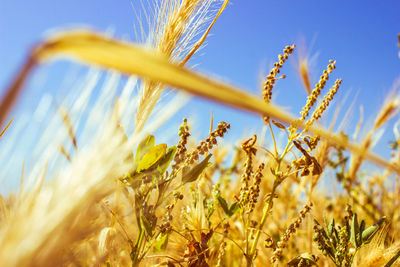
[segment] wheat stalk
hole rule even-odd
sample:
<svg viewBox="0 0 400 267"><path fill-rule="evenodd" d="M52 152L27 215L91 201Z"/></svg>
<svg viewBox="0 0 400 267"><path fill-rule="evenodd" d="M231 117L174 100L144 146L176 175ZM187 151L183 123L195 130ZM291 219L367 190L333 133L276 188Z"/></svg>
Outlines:
<svg viewBox="0 0 400 267"><path fill-rule="evenodd" d="M76 60L116 70L129 75L135 74L145 78L155 80L186 91L190 93L211 99L231 106L274 118L282 122L290 124L298 124L294 116L283 111L283 108L265 103L260 99L252 95L227 84L213 80L171 62L162 55L153 53L130 43L119 41L91 31L78 30L61 33L48 39L34 48L26 63L7 90L1 104L0 123L4 122L6 115L22 89L23 84L29 73L36 64L60 55L72 57ZM307 130L343 147L347 148L371 161L400 173L400 167L374 154L355 144L351 143L340 136L336 135L321 127L311 126ZM300 124L300 128L305 126Z"/></svg>

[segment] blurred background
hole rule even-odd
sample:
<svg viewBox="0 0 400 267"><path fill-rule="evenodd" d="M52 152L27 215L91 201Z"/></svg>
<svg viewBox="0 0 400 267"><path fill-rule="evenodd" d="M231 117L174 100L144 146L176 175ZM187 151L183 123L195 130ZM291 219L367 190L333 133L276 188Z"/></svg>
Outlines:
<svg viewBox="0 0 400 267"><path fill-rule="evenodd" d="M331 87L336 78L343 78L343 83L330 111L320 123L329 125L334 110L340 105L342 117L352 106L351 115L347 121L346 132L351 134L359 118L359 106L364 106L364 123L373 124L372 118L389 93L398 87L400 72L399 50L397 36L400 32L400 1L391 0L385 1L320 1L316 0L298 1L258 0L246 1L232 0L213 28L205 46L187 65L205 74L228 82L259 96L262 80L286 45L296 44L297 48L281 72L288 77L277 82L273 92L273 102L284 107L293 114L297 114L306 101L307 94L297 71L299 56L308 57L311 85L315 84L330 59L338 61L327 87ZM0 0L0 90L4 91L25 59L30 49L50 31L84 26L103 32L107 31L117 37L135 42L139 39L135 32L139 27L138 20L144 19L143 10L157 2L149 0L118 0L52 1L48 0L24 1ZM174 117L174 121L167 129L176 129L184 116L192 117L194 133L203 138L208 132L211 110L214 115L214 123L223 120L231 123L232 131L225 141L236 143L240 138L261 132L263 124L258 116L218 105L205 100L195 98ZM73 82L88 69L75 63L61 61L37 69L27 85L27 89L15 110L33 113L46 93L61 98L64 92L72 90ZM382 145L374 149L384 156L389 157L388 143L393 137L392 129L388 128L382 135ZM1 158L6 158L9 150L4 149ZM7 141L6 136L1 139L3 147ZM31 138L28 132L21 139ZM393 119L391 125L398 119ZM24 132L22 127L18 132Z"/></svg>

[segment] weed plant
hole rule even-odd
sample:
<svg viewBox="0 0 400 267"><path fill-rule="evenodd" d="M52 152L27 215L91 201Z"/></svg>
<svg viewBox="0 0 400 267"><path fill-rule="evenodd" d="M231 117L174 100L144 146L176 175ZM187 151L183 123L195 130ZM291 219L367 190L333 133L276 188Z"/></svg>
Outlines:
<svg viewBox="0 0 400 267"><path fill-rule="evenodd" d="M231 86L198 74L184 66L204 42L210 30L228 3L210 0L164 0L156 9L155 21L151 25L146 49L95 32L79 30L59 33L34 47L22 68L7 90L1 102L0 121L3 125L2 139L7 137L7 129L17 122L7 120L9 112L24 87L24 82L34 67L55 55L72 56L86 63L143 77L136 85L140 95L127 94L129 87L107 105L94 105L94 112L104 114L89 147L75 133L77 122L66 109L60 108L60 113L68 141L73 144L73 151L62 145L53 153L64 156L68 163L61 164L49 183L43 183L47 165L41 168L41 174L34 176L32 185L21 182L19 193L0 197L0 261L2 266L278 266L399 266L400 246L399 173L400 153L397 135L392 144L392 158L385 160L369 151L376 142L374 133L399 112L399 98L388 98L377 115L370 131L362 139L352 139L345 133L332 133L337 117L327 130L316 124L340 89L342 79L331 82L329 78L336 69L336 61L331 60L312 89L306 58L299 62L299 73L309 94L298 117L285 113L281 108L270 103L276 84L285 78L280 69L296 50L295 44L286 46L265 78L261 97L250 95ZM260 133L240 141L240 147L223 147L218 144L229 132L230 124L226 122L212 123L207 137L197 143L191 136L190 122L185 118L177 131L179 142L175 145L161 143L151 133L159 123L150 116L166 85L174 87L242 109L258 113L268 130L272 149L268 149L259 143ZM327 174L334 175L342 190L331 196L319 185ZM380 172L363 176L362 169L366 160L380 166ZM127 131L122 119L127 114L135 122L133 131ZM286 137L285 143L278 143L275 137L283 133ZM128 112L130 104L137 107L132 114ZM230 154L234 154L231 163L226 162ZM163 113L172 113L165 105ZM395 178L395 186L386 182Z"/></svg>

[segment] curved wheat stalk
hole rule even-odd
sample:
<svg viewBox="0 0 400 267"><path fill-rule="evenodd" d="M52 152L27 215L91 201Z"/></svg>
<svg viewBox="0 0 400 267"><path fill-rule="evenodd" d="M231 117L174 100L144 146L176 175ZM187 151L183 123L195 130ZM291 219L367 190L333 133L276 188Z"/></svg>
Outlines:
<svg viewBox="0 0 400 267"><path fill-rule="evenodd" d="M168 58L127 42L117 40L105 35L86 30L77 30L64 32L50 38L33 48L27 61L6 92L0 105L0 124L3 124L8 113L21 90L26 79L32 69L41 62L60 56L71 57L79 61L119 71L128 75L137 75L144 78L160 82L196 95L210 99L230 106L273 118L282 122L290 124L296 124L294 116L283 111L283 108L265 103L259 98L227 84L206 77L179 65L169 62ZM352 143L340 136L333 134L329 131L319 126L311 126L306 131L322 136L331 142L346 148L366 158L375 163L400 173L400 167L366 150L362 147ZM298 127L303 128L302 123Z"/></svg>

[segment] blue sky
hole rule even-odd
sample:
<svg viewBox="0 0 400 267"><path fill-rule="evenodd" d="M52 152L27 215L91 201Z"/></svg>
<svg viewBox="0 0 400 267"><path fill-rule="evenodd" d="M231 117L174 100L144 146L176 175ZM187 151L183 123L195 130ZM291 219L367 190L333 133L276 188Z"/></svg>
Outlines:
<svg viewBox="0 0 400 267"><path fill-rule="evenodd" d="M336 104L347 96L347 103L349 103L357 96L352 125L357 122L358 106L363 104L367 118L376 112L395 81L400 75L400 60L398 56L397 35L400 31L400 1L391 0L383 1L354 1L342 0L338 1L298 0L283 1L273 0L231 0L231 2L213 29L205 47L201 51L189 64L205 74L220 78L255 94L259 94L260 77L269 70L271 65L285 46L294 43L299 44L304 40L311 55L317 55L312 71L313 85L330 59L337 60L337 67L328 86L332 86L334 79L341 77L344 81L337 97ZM26 1L0 0L0 66L0 89L4 90L32 46L41 39L48 30L63 28L73 25L85 25L101 31L112 29L117 37L135 40L134 29L137 19L133 10L140 5L138 0L86 0L52 1L48 0ZM193 100L195 104L187 106L177 117L188 113L195 114L198 130L207 125L208 130L209 113L213 110L215 121L225 120L231 123L234 137L251 134L261 126L260 119L256 116L214 105L205 100ZM290 59L282 71L288 78L278 82L274 90L274 100L277 104L287 107L290 112L297 113L306 101L306 94L294 68ZM54 80L65 78L65 68L56 69L51 76ZM37 105L36 98L31 97L32 106ZM293 58L298 58L295 51ZM344 104L344 111L348 105Z"/></svg>
<svg viewBox="0 0 400 267"><path fill-rule="evenodd" d="M360 101L367 105L373 99L382 99L385 91L389 90L394 79L399 75L400 65L396 43L397 35L400 31L400 1L278 1L256 0L246 1L232 0L225 12L216 25L206 47L201 52L205 55L196 57L193 63L200 64L197 69L223 77L235 84L258 93L258 83L261 70L267 70L285 44L297 43L303 37L308 44L313 43L311 53L319 52L314 78L318 77L320 70L326 66L329 59L337 60L337 69L336 74L344 79L343 87L360 90ZM99 30L114 29L117 36L123 36L131 39L135 38L133 29L136 19L133 9L139 5L138 1L131 0L109 1L102 0L70 1L52 1L48 0L24 1L0 0L1 13L0 20L0 52L1 63L0 84L3 89L26 55L30 47L40 39L46 31L72 25L88 25ZM286 88L287 81L283 81L277 88ZM289 90L297 90L302 87L298 84Z"/></svg>
<svg viewBox="0 0 400 267"><path fill-rule="evenodd" d="M385 90L389 90L393 81L399 74L400 62L397 56L396 36L400 31L400 1L278 1L256 0L246 1L232 0L225 12L216 25L206 47L202 50L203 56L196 57L193 63L200 64L198 68L207 73L212 73L225 78L235 84L258 93L258 84L261 70L268 70L271 63L275 60L276 56L286 44L296 43L303 38L313 45L311 53L319 53L313 78L318 77L321 69L325 67L329 59L336 59L338 68L336 74L344 79L343 90L350 88L360 91L360 102L368 105L372 100L383 100ZM127 0L113 1L97 0L75 1L52 1L48 0L24 1L0 0L1 13L0 20L0 52L1 64L0 85L3 89L26 55L29 48L41 38L46 31L72 25L88 25L99 30L114 29L117 36L123 36L133 40L136 17L133 9L139 5L138 1ZM282 97L289 90L298 92L301 85L294 80L292 85L288 80L276 87L286 91L281 93ZM293 67L288 66L289 74ZM282 105L292 105L283 103L279 100Z"/></svg>

